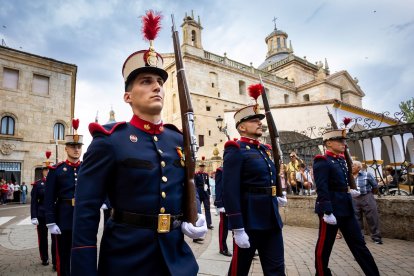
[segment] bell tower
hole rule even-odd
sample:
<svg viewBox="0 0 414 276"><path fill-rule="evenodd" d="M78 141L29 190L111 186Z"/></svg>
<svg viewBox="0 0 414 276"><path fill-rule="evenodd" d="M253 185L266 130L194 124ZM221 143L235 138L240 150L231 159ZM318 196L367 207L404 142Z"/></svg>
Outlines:
<svg viewBox="0 0 414 276"><path fill-rule="evenodd" d="M181 25L183 33L182 52L188 52L195 55L202 56L204 55L202 44L201 35L202 28L199 15L197 21L195 20L194 16L194 12L192 11L190 16L186 14Z"/></svg>

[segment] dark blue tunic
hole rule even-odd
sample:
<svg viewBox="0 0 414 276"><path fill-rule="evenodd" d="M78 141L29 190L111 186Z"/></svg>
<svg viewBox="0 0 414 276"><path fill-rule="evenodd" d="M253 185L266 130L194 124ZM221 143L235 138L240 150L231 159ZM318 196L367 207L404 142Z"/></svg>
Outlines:
<svg viewBox="0 0 414 276"><path fill-rule="evenodd" d="M153 125L134 116L130 123L120 123L103 127L96 124L90 124L90 130L93 135L93 140L84 157L76 193L72 257L72 275L197 275L198 267L191 249L184 240L180 227L173 229L168 233L159 233L153 229L147 229L115 222L112 218L106 223L101 243L98 272L96 266L97 251L96 247L101 205L107 196L114 210L131 212L136 214L155 215L162 213L174 215L182 215L184 172L179 152L183 144L182 134L167 126Z"/></svg>

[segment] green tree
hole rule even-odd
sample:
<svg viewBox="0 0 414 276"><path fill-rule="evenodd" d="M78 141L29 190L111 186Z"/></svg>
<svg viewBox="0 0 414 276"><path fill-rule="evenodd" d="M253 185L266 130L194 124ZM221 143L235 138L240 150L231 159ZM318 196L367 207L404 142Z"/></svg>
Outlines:
<svg viewBox="0 0 414 276"><path fill-rule="evenodd" d="M402 112L404 112L405 115L407 119L407 122L410 123L414 122L414 98L411 99L406 101L401 102L399 106Z"/></svg>

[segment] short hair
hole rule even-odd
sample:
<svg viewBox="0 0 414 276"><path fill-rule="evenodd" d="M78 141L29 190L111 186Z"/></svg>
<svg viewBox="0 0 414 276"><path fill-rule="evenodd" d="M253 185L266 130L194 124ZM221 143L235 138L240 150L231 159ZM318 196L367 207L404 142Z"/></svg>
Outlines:
<svg viewBox="0 0 414 276"><path fill-rule="evenodd" d="M301 168L306 168L306 167L305 163L300 163L299 166Z"/></svg>
<svg viewBox="0 0 414 276"><path fill-rule="evenodd" d="M362 163L359 161L355 161L357 160L353 161L353 165L357 166L358 168L362 168Z"/></svg>

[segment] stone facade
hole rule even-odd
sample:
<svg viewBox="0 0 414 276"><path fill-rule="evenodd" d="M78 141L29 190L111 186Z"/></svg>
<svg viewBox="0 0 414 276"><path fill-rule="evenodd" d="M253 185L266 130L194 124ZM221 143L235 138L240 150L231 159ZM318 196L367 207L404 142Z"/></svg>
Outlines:
<svg viewBox="0 0 414 276"><path fill-rule="evenodd" d="M267 36L265 40L268 50L265 61L257 68L228 59L226 55L220 56L207 51L203 49L201 36L203 29L199 19L195 20L194 15L185 15L182 25L182 43L181 48L187 81L191 95L195 118L196 133L200 146L198 156L205 156L207 160L213 156L214 144L218 144L218 148L222 149L227 138L217 127L216 118L220 116L225 119L232 137L238 137L234 127L234 122L232 118L234 111L254 102L248 95L247 89L249 85L259 82L259 76L262 76L268 94L269 102L273 111L280 108L287 110L294 105L294 116L289 112L278 115L278 123L283 121L283 127L278 130L290 131L296 129L303 130L312 125L316 125L314 121L310 122L309 118L316 118L318 124L326 126L329 119L325 115L326 107L320 103L330 100L330 105L335 99L360 107L364 94L355 80L345 70L331 75L327 61L323 65L321 61L314 64L295 55L291 43L287 43L287 33L276 29ZM165 86L166 91L165 106L163 112L164 120L181 127L181 118L177 91L176 68L173 54L163 54L164 60L164 69L168 72L170 77ZM297 118L306 118L301 121Z"/></svg>
<svg viewBox="0 0 414 276"><path fill-rule="evenodd" d="M9 150L0 150L0 161L3 167L12 162L15 164L15 171L20 167L20 172L15 172L14 177L18 183L25 182L29 185L40 175L39 169L46 159L45 152L49 149L52 153L51 162L56 161L56 146L54 138L54 130L55 124L63 125L65 134L69 134L71 130L71 120L74 114L75 100L75 89L77 69L76 65L70 64L6 47L0 46L0 96L1 100L0 113L0 118L11 117L14 121L14 131L13 135L0 134L0 145L1 149L9 148ZM64 140L59 140L57 145L59 161L65 160ZM9 72L13 74L17 72L17 88L10 88L7 78L10 76ZM36 80L40 80L43 86L37 87ZM0 172L4 178L5 173Z"/></svg>
<svg viewBox="0 0 414 276"><path fill-rule="evenodd" d="M381 234L385 238L394 238L412 241L414 241L414 230L412 226L414 222L414 199L409 196L384 196L380 198L376 198L378 209ZM318 217L314 212L316 196L290 196L288 199L288 203L287 207L280 208L280 212L283 222L287 225L314 228L319 228L319 222ZM369 228L365 224L365 234L369 233Z"/></svg>

